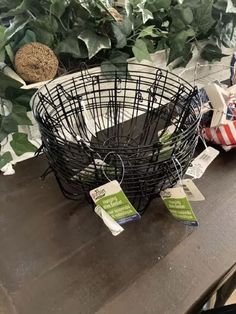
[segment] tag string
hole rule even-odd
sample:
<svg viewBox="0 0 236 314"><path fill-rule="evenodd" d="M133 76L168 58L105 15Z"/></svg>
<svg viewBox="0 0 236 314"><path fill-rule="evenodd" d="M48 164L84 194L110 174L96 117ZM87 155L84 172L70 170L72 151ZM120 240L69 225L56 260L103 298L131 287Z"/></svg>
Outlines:
<svg viewBox="0 0 236 314"><path fill-rule="evenodd" d="M206 149L208 148L208 146L205 139L200 131L200 138L202 142Z"/></svg>
<svg viewBox="0 0 236 314"><path fill-rule="evenodd" d="M174 167L175 167L177 174L179 178L179 181L182 187L182 182L183 170L182 166L178 159L174 156L173 155L173 159L172 159ZM179 171L177 166L176 163L179 165L180 169L180 171Z"/></svg>
<svg viewBox="0 0 236 314"><path fill-rule="evenodd" d="M104 164L106 159L108 159L106 158L112 154L117 156L120 159L122 167L122 175L121 179L119 183L121 185L124 179L125 172L125 168L124 163L121 156L113 151L112 151L108 153L107 154L104 158L103 160ZM106 165L102 164L102 170L103 174L109 182L112 181L107 175L104 168L104 166Z"/></svg>

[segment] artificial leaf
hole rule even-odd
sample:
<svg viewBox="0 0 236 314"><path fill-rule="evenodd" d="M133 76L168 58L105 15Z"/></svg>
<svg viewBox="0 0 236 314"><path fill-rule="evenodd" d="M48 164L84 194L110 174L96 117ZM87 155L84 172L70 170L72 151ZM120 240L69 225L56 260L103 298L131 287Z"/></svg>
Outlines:
<svg viewBox="0 0 236 314"><path fill-rule="evenodd" d="M20 105L25 107L27 111L31 111L32 110L29 103L32 97L35 93L38 90L36 89L24 89L18 88L11 86L10 86L6 88L4 97L9 100Z"/></svg>
<svg viewBox="0 0 236 314"><path fill-rule="evenodd" d="M182 15L181 10L178 10L175 8L171 10L171 16L172 22L170 28L171 33L175 33L179 31L185 30L186 29L186 25L183 19L182 20Z"/></svg>
<svg viewBox="0 0 236 314"><path fill-rule="evenodd" d="M145 7L152 12L155 12L161 9L166 9L166 10L170 8L171 2L171 0L154 0L156 1L151 0L147 0L145 4Z"/></svg>
<svg viewBox="0 0 236 314"><path fill-rule="evenodd" d="M24 13L25 13L28 8L28 2L27 0L23 0L21 3L14 8L11 9L6 12L2 13L1 16L2 18L14 16Z"/></svg>
<svg viewBox="0 0 236 314"><path fill-rule="evenodd" d="M122 22L119 22L119 25L123 33L127 35L128 37L132 32L132 23L128 17L126 16L124 17Z"/></svg>
<svg viewBox="0 0 236 314"><path fill-rule="evenodd" d="M226 11L226 7L227 7L228 0L217 0L217 1L213 3L213 8L214 8L221 11Z"/></svg>
<svg viewBox="0 0 236 314"><path fill-rule="evenodd" d="M11 117L16 121L18 125L32 125L32 123L30 119L29 119L27 115L27 111L25 107L23 106L14 104L13 108L12 109Z"/></svg>
<svg viewBox="0 0 236 314"><path fill-rule="evenodd" d="M12 49L10 45L11 44L9 44L5 46L6 55L8 56L12 64L14 64L14 54Z"/></svg>
<svg viewBox="0 0 236 314"><path fill-rule="evenodd" d="M0 3L0 8L4 8L10 10L12 8L14 8L18 6L18 4L19 6L22 0L11 0L13 1L5 0L1 0Z"/></svg>
<svg viewBox="0 0 236 314"><path fill-rule="evenodd" d="M149 20L154 18L152 12L147 9L144 9L142 12L143 22L144 24Z"/></svg>
<svg viewBox="0 0 236 314"><path fill-rule="evenodd" d="M145 27L140 33L138 37L138 38L142 38L148 36L154 37L158 37L158 35L154 32L155 30L155 25L150 25L152 26Z"/></svg>
<svg viewBox="0 0 236 314"><path fill-rule="evenodd" d="M121 51L117 50L118 51L113 51L110 57L110 61L112 61L114 63L126 63L128 58L130 57L129 54L125 53Z"/></svg>
<svg viewBox="0 0 236 314"><path fill-rule="evenodd" d="M26 30L24 36L17 44L14 48L16 50L23 46L24 45L32 42L36 42L37 41L35 33L31 30L27 29L29 30Z"/></svg>
<svg viewBox="0 0 236 314"><path fill-rule="evenodd" d="M146 44L147 48L149 52L150 53L154 53L156 52L155 41L146 37L144 37L143 40Z"/></svg>
<svg viewBox="0 0 236 314"><path fill-rule="evenodd" d="M186 44L187 39L195 36L195 33L193 29L189 29L187 30L183 30L180 32L176 34L172 34L173 37L170 38L170 49L169 56L167 64L169 64L175 60L177 58L181 57L184 49L186 49L187 42Z"/></svg>
<svg viewBox="0 0 236 314"><path fill-rule="evenodd" d="M112 23L112 27L116 40L117 44L116 45L117 48L122 48L126 46L127 44L127 37L131 34L132 30L132 24L129 18L128 17L124 17L123 21L119 22L114 22Z"/></svg>
<svg viewBox="0 0 236 314"><path fill-rule="evenodd" d="M81 32L79 36L77 37L80 39L85 43L88 50L89 59L90 59L97 54L100 50L104 49L108 49L111 48L111 43L110 38L104 35L98 34L95 32L91 30L86 30L82 32Z"/></svg>
<svg viewBox="0 0 236 314"><path fill-rule="evenodd" d="M228 56L224 54L223 54L221 50L217 45L213 44L207 44L203 49L201 53L201 57L205 60L209 61L210 62L216 61L220 61L222 57Z"/></svg>
<svg viewBox="0 0 236 314"><path fill-rule="evenodd" d="M8 41L15 35L20 31L30 22L31 18L25 18L25 17L21 15L16 15L14 19L10 21L10 26L6 29L5 33L6 41Z"/></svg>
<svg viewBox="0 0 236 314"><path fill-rule="evenodd" d="M143 59L150 60L151 60L149 52L147 48L147 46L144 40L140 39L137 39L134 46L133 46L132 50L134 54L134 55L138 62L142 61Z"/></svg>
<svg viewBox="0 0 236 314"><path fill-rule="evenodd" d="M192 47L191 43L187 43L182 51L182 54L179 58L179 55L176 60L176 63L174 64L174 68L181 67L186 67L189 62L192 58L193 54L192 51Z"/></svg>
<svg viewBox="0 0 236 314"><path fill-rule="evenodd" d="M4 154L0 155L0 169L1 169L6 165L13 160L12 156L10 152L5 152Z"/></svg>
<svg viewBox="0 0 236 314"><path fill-rule="evenodd" d="M57 54L66 53L70 54L75 58L87 58L88 55L87 50L84 44L84 42L80 41L78 38L68 37L67 38L59 43L55 50L55 51Z"/></svg>
<svg viewBox="0 0 236 314"><path fill-rule="evenodd" d="M127 37L125 33L124 34L121 28L120 29L119 23L113 23L112 26L113 32L115 36L116 40L116 48L122 48L126 46L127 44Z"/></svg>
<svg viewBox="0 0 236 314"><path fill-rule="evenodd" d="M193 15L193 13L191 9L192 8L186 7L184 8L183 8L182 12L182 16L185 23L187 24L191 24L194 18Z"/></svg>
<svg viewBox="0 0 236 314"><path fill-rule="evenodd" d="M142 1L138 4L137 5L138 9L139 7L139 12L141 12L144 25L149 19L153 19L153 15L152 12L145 8L145 2L147 1L143 0L145 1Z"/></svg>
<svg viewBox="0 0 236 314"><path fill-rule="evenodd" d="M92 0L86 1L82 0L78 0L78 1L83 8L87 10L90 14L90 15L94 17L98 17L101 16L101 10L96 1L97 0Z"/></svg>
<svg viewBox="0 0 236 314"><path fill-rule="evenodd" d="M213 0L200 0L199 2L199 6L193 9L193 15L194 19L192 24L197 32L203 34L207 34L208 32L211 28L214 25L215 21L212 16L212 14Z"/></svg>
<svg viewBox="0 0 236 314"><path fill-rule="evenodd" d="M102 62L101 67L103 74L107 77L113 76L114 72L115 74L116 72L119 77L123 77L127 75L127 60L129 57L129 55L123 52L119 51L114 51L111 55L109 60Z"/></svg>
<svg viewBox="0 0 236 314"><path fill-rule="evenodd" d="M225 47L231 48L235 48L236 46L236 38L235 25L233 21L230 21L232 22L226 24L226 25L221 28L221 39Z"/></svg>
<svg viewBox="0 0 236 314"><path fill-rule="evenodd" d="M232 0L228 0L227 3L226 13L236 13L236 7Z"/></svg>
<svg viewBox="0 0 236 314"><path fill-rule="evenodd" d="M60 18L65 11L66 7L67 7L68 1L66 0L52 0L52 3L50 7L50 12L59 18Z"/></svg>
<svg viewBox="0 0 236 314"><path fill-rule="evenodd" d="M5 98L6 98L6 92L9 87L19 88L23 85L21 83L13 79L6 75L2 72L0 70L0 83L1 81L0 88L0 97Z"/></svg>
<svg viewBox="0 0 236 314"><path fill-rule="evenodd" d="M0 117L0 145L1 143L8 135L8 133L4 130L3 129L2 124L3 120L3 116L1 114Z"/></svg>
<svg viewBox="0 0 236 314"><path fill-rule="evenodd" d="M18 125L16 121L15 121L11 115L7 115L9 116L4 116L2 117L1 128L1 132L2 132L8 135L9 134L13 133L18 131Z"/></svg>
<svg viewBox="0 0 236 314"><path fill-rule="evenodd" d="M7 139L8 133L9 132L4 131L1 127L1 122L0 123L0 144L6 137ZM1 119L0 120L1 121Z"/></svg>
<svg viewBox="0 0 236 314"><path fill-rule="evenodd" d="M54 37L55 33L58 31L58 24L56 20L53 16L44 16L43 18L31 21L29 25L31 29L35 34L37 41L46 45L52 48L54 48L55 39Z"/></svg>
<svg viewBox="0 0 236 314"><path fill-rule="evenodd" d="M10 143L11 146L17 156L20 156L27 152L36 152L37 148L32 143L28 141L27 134L21 133L20 132L12 135L12 140Z"/></svg>
<svg viewBox="0 0 236 314"><path fill-rule="evenodd" d="M5 35L5 27L4 27L0 25L0 41L1 43L4 39ZM0 47L0 62L4 62L5 60L5 50L3 46L1 49Z"/></svg>

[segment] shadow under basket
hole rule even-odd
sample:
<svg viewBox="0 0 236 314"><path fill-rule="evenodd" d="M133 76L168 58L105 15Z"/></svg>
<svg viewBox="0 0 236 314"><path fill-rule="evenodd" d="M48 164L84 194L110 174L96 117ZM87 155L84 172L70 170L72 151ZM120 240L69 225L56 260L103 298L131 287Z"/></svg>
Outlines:
<svg viewBox="0 0 236 314"><path fill-rule="evenodd" d="M175 185L180 178L184 175L192 159L198 139L201 107L197 90L184 80L167 71L150 66L137 64L117 64L117 71L109 71L101 73L99 68L89 70L83 67L80 72L74 74L64 81L56 79L47 84L36 93L32 100L33 111L41 132L44 151L57 179L61 189L65 196L72 199L79 199L82 193L89 197L89 191L112 180L117 180L127 196L139 213L143 213L152 199L159 196L160 191Z"/></svg>

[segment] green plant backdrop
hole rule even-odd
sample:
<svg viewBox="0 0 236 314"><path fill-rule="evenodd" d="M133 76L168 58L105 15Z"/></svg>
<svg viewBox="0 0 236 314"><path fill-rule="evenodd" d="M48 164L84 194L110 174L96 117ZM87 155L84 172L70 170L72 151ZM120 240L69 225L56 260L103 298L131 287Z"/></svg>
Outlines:
<svg viewBox="0 0 236 314"><path fill-rule="evenodd" d="M75 69L82 60L89 64L101 64L102 70L118 70L127 59L134 56L137 60L150 59L150 54L162 49L166 49L168 55L167 64L174 62L174 66L186 66L192 57L194 47L198 48L200 56L210 62L218 61L223 57L222 46L229 47L236 47L236 41L235 27L236 21L236 0L127 0L125 6L112 8L113 2L106 0L36 0L0 0L0 61L5 63L14 68L14 56L17 50L24 44L37 41L47 45L57 54L60 63L59 74ZM20 84L0 73L0 97L8 106L9 115L4 115L3 108L0 112L0 143L10 134L17 134L19 125L27 125L31 123L26 114L29 109L29 99L34 91L21 91ZM11 145L16 154L23 153L25 144L25 151L33 150L25 136L19 137L15 136ZM11 158L10 153L0 156L0 167ZM17 141L21 141L21 149L17 150L15 145Z"/></svg>

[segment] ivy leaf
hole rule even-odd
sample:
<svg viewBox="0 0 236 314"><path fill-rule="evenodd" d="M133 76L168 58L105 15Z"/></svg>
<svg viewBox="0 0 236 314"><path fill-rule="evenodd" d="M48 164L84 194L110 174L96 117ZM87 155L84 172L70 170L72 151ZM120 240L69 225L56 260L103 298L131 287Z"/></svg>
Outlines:
<svg viewBox="0 0 236 314"><path fill-rule="evenodd" d="M32 125L32 123L30 119L28 117L26 112L27 112L26 108L23 106L14 104L13 107L11 115L14 120L16 121L18 125Z"/></svg>
<svg viewBox="0 0 236 314"><path fill-rule="evenodd" d="M18 125L16 121L15 121L11 115L7 115L9 116L4 116L2 117L0 122L1 122L0 126L1 126L0 130L1 130L2 135L0 135L0 141L2 141L2 139L1 137L5 138L7 135L18 131Z"/></svg>
<svg viewBox="0 0 236 314"><path fill-rule="evenodd" d="M13 160L12 156L10 152L6 152L2 155L0 155L0 169L1 169L7 164Z"/></svg>
<svg viewBox="0 0 236 314"><path fill-rule="evenodd" d="M225 26L221 28L221 39L225 47L231 48L235 48L236 46L236 37L235 26L234 21L230 21L232 22L226 24Z"/></svg>
<svg viewBox="0 0 236 314"><path fill-rule="evenodd" d="M52 0L52 5L51 3L50 9L51 13L55 15L56 17L60 18L63 14L64 13L67 6L67 2L69 1L63 0Z"/></svg>
<svg viewBox="0 0 236 314"><path fill-rule="evenodd" d="M227 2L226 13L234 13L235 15L236 11L236 8L233 2L231 1L233 0L228 0Z"/></svg>
<svg viewBox="0 0 236 314"><path fill-rule="evenodd" d="M137 39L134 46L132 48L133 53L138 62L142 61L144 59L151 61L150 55L148 50L145 41L141 39Z"/></svg>
<svg viewBox="0 0 236 314"><path fill-rule="evenodd" d="M127 37L131 34L132 30L132 24L129 18L127 17L125 17L122 22L113 22L112 25L113 32L115 36L116 40L116 48L122 48L126 46L127 44Z"/></svg>
<svg viewBox="0 0 236 314"><path fill-rule="evenodd" d="M87 58L88 55L87 50L84 44L85 43L81 41L76 38L71 37L67 37L67 38L59 43L55 50L55 51L57 54L66 53L70 54L75 58Z"/></svg>
<svg viewBox="0 0 236 314"><path fill-rule="evenodd" d="M31 21L29 25L32 31L35 33L37 41L46 45L52 48L54 48L54 35L58 30L58 24L56 20L53 16L44 16L43 18Z"/></svg>
<svg viewBox="0 0 236 314"><path fill-rule="evenodd" d="M29 18L26 19L24 16L18 15L20 16L16 15L14 19L10 21L10 26L6 29L5 33L6 41L8 41L16 34L23 29L29 23L31 19Z"/></svg>
<svg viewBox="0 0 236 314"><path fill-rule="evenodd" d="M187 24L191 24L193 22L194 18L193 13L191 9L192 8L187 7L185 8L183 8L182 12L182 16L185 23Z"/></svg>
<svg viewBox="0 0 236 314"><path fill-rule="evenodd" d="M147 9L144 9L142 12L143 23L146 24L146 22L150 19L154 19L152 12Z"/></svg>
<svg viewBox="0 0 236 314"><path fill-rule="evenodd" d="M104 49L108 49L111 48L111 43L110 38L104 35L98 34L95 32L91 30L86 30L82 32L81 32L79 36L77 37L80 39L85 43L88 50L89 59L90 59L97 54L100 50Z"/></svg>
<svg viewBox="0 0 236 314"><path fill-rule="evenodd" d="M35 33L31 30L27 29L25 33L23 38L18 42L17 46L15 46L15 50L19 49L21 47L26 44L33 42L36 42L37 41Z"/></svg>
<svg viewBox="0 0 236 314"><path fill-rule="evenodd" d="M171 4L171 0L154 0L156 1L151 0L147 0L145 6L146 8L152 12L155 12L161 9L165 9L165 10L169 9Z"/></svg>
<svg viewBox="0 0 236 314"><path fill-rule="evenodd" d="M106 77L111 77L109 76L113 75L116 71L118 76L123 77L126 75L127 65L127 60L129 57L129 55L123 52L119 51L114 51L111 55L109 60L102 62L101 67L103 74L105 74ZM111 72L113 73L108 73Z"/></svg>
<svg viewBox="0 0 236 314"><path fill-rule="evenodd" d="M181 56L177 56L173 58L176 59L177 59L175 64L173 68L182 67L186 67L189 62L192 58L193 54L192 52L192 48L193 48L191 43L187 43L182 51Z"/></svg>
<svg viewBox="0 0 236 314"><path fill-rule="evenodd" d="M11 44L9 44L5 46L5 49L6 53L10 60L13 65L14 63L14 54L12 49L10 45Z"/></svg>
<svg viewBox="0 0 236 314"><path fill-rule="evenodd" d="M167 64L169 64L175 60L177 58L181 57L182 55L182 53L186 46L186 42L189 37L191 38L192 37L196 34L195 33L193 29L189 29L187 30L183 30L180 32L176 34L172 34L172 35L170 38L170 51L168 60Z"/></svg>
<svg viewBox="0 0 236 314"><path fill-rule="evenodd" d="M17 156L20 156L27 152L36 152L37 148L37 147L32 144L32 143L28 141L27 134L18 132L12 135L12 140L10 143L11 146Z"/></svg>
<svg viewBox="0 0 236 314"><path fill-rule="evenodd" d="M194 20L193 13L190 7L186 7L182 5L177 5L173 7L172 6L170 13L170 14L172 21L171 27L173 30L173 32L177 32L179 30L185 30L187 25L190 25L193 21Z"/></svg>
<svg viewBox="0 0 236 314"><path fill-rule="evenodd" d="M200 0L200 3L198 7L193 10L193 14L194 18L193 24L192 24L195 28L199 32L203 34L207 34L207 33L210 29L215 23L215 21L212 16L212 14L213 0Z"/></svg>
<svg viewBox="0 0 236 314"><path fill-rule="evenodd" d="M1 43L4 39L5 35L5 27L4 27L0 25L0 41ZM4 62L5 60L5 50L3 46L1 49L0 47L0 62Z"/></svg>
<svg viewBox="0 0 236 314"><path fill-rule="evenodd" d="M93 16L99 16L101 13L101 11L96 2L96 0L85 1L83 0L79 0L80 3L82 7L83 7Z"/></svg>
<svg viewBox="0 0 236 314"><path fill-rule="evenodd" d="M13 79L1 72L0 73L0 83L1 81L0 88L0 97L5 98L6 98L6 94L8 88L9 90L9 87L19 88L23 85L21 83Z"/></svg>
<svg viewBox="0 0 236 314"><path fill-rule="evenodd" d="M153 19L153 15L152 12L145 8L145 3L146 1L145 0L143 1L136 6L139 8L139 12L143 13L142 14L143 23L145 24L149 19Z"/></svg>
<svg viewBox="0 0 236 314"><path fill-rule="evenodd" d="M116 48L122 48L126 46L127 44L127 37L125 33L124 34L121 28L120 29L119 23L113 23L112 26L113 32L115 36L116 40Z"/></svg>
<svg viewBox="0 0 236 314"><path fill-rule="evenodd" d="M6 89L5 94L5 98L13 102L25 107L27 111L28 111L32 110L29 104L32 97L37 90L38 89L24 89L18 88L11 86L10 86Z"/></svg>
<svg viewBox="0 0 236 314"><path fill-rule="evenodd" d="M213 44L207 44L203 49L201 53L201 57L205 60L209 61L210 62L216 61L220 61L222 57L228 56L224 54L223 54L221 50L217 45Z"/></svg>
<svg viewBox="0 0 236 314"><path fill-rule="evenodd" d="M0 8L5 8L10 9L18 6L21 2L21 0L16 0L9 2L9 0L1 0L0 3Z"/></svg>
<svg viewBox="0 0 236 314"><path fill-rule="evenodd" d="M155 25L150 25L152 26L149 26L143 29L140 33L138 37L139 38L143 38L147 36L156 37L158 37L157 33L156 35L154 31L155 29Z"/></svg>
<svg viewBox="0 0 236 314"><path fill-rule="evenodd" d="M23 0L19 5L14 8L11 9L6 12L2 13L1 16L3 18L15 16L23 13L26 12L27 8L27 0Z"/></svg>

